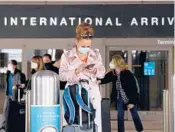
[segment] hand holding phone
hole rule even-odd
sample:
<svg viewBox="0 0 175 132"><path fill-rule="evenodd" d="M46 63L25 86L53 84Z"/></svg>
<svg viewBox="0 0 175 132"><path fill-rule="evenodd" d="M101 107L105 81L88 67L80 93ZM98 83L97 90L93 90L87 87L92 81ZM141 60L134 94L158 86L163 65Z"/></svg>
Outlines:
<svg viewBox="0 0 175 132"><path fill-rule="evenodd" d="M94 68L95 64L91 64L86 66L86 71L89 73L96 74L97 70L98 69Z"/></svg>
<svg viewBox="0 0 175 132"><path fill-rule="evenodd" d="M91 65L87 65L86 68L89 69L93 68L95 65L96 64L89 64Z"/></svg>

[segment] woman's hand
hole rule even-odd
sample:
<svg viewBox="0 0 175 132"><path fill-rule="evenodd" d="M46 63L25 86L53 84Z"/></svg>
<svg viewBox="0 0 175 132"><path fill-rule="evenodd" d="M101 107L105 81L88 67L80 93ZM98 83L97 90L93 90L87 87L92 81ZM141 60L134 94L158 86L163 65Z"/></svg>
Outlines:
<svg viewBox="0 0 175 132"><path fill-rule="evenodd" d="M85 71L92 74L96 74L97 70L96 68L92 68L86 69L88 68L84 69L87 70Z"/></svg>
<svg viewBox="0 0 175 132"><path fill-rule="evenodd" d="M100 84L101 82L101 80L97 80L97 84Z"/></svg>
<svg viewBox="0 0 175 132"><path fill-rule="evenodd" d="M86 65L85 64L81 64L78 68L75 69L75 73L78 74L84 70Z"/></svg>
<svg viewBox="0 0 175 132"><path fill-rule="evenodd" d="M127 107L129 110L133 108L135 106L132 104L128 104Z"/></svg>

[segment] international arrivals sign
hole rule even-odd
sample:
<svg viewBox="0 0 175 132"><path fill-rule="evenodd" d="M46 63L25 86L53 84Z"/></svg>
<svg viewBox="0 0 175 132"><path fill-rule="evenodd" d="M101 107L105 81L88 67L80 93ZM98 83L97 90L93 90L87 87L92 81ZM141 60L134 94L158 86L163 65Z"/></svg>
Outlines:
<svg viewBox="0 0 175 132"><path fill-rule="evenodd" d="M93 17L87 17L83 18L79 17L78 18L74 17L59 17L61 18L55 17L4 17L4 26L9 26L14 27L19 26L23 27L24 26L61 26L75 26L83 22L86 22L95 26L112 26L119 27L123 26L118 17L117 17L113 19L110 17L105 18L99 17L91 18ZM151 26L162 26L166 25L173 26L174 22L174 17L160 17L162 18L154 17L149 17L151 18L146 17L142 17L139 19L136 18L136 17L132 17L130 21L129 26L146 26L144 27Z"/></svg>
<svg viewBox="0 0 175 132"><path fill-rule="evenodd" d="M95 29L95 37L100 38L114 38L137 37L174 37L174 8L173 4L154 4L133 4L131 5L0 5L0 38L71 38L75 36L75 29L78 24L85 22L92 24Z"/></svg>

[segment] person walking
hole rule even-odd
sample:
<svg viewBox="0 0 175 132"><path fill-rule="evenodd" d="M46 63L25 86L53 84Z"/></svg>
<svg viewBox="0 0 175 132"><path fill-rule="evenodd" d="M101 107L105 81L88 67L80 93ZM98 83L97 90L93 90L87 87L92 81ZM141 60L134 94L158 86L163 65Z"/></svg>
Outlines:
<svg viewBox="0 0 175 132"><path fill-rule="evenodd" d="M128 108L130 110L134 123L137 132L142 132L143 130L142 122L141 121L137 111L138 97L138 92L137 83L132 72L131 74L131 71L127 70L126 65L124 60L121 56L117 55L113 56L111 61L109 65L112 70L106 74L104 78L99 80L100 85L101 84L105 84L110 82L114 82L116 83L115 87L116 86L116 108L118 112L118 132L125 132L124 121L124 112L125 108Z"/></svg>
<svg viewBox="0 0 175 132"><path fill-rule="evenodd" d="M6 123L6 116L8 112L9 102L9 100L17 100L17 88L21 88L20 90L21 96L20 98L24 97L23 96L26 80L25 74L20 71L17 67L18 64L16 60L11 60L8 65L7 76L6 80L7 84L6 91L6 96L5 98L3 111L2 118L0 124L0 129L1 131L5 131L6 127L5 129Z"/></svg>

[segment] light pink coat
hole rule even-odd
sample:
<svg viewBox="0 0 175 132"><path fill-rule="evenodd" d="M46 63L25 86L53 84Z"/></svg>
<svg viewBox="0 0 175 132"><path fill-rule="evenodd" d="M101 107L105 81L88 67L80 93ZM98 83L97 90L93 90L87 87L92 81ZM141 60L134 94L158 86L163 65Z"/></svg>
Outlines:
<svg viewBox="0 0 175 132"><path fill-rule="evenodd" d="M103 78L105 74L105 68L102 61L101 55L98 49L92 50L94 49L90 49L88 56L87 63L87 65L91 64L95 64L95 66L94 66L97 70L96 74L91 74L84 71L85 72L79 73L77 76L75 73L75 69L79 67L83 63L79 58L77 55L76 50L76 48L71 49L73 50L65 51L63 54L61 58L61 62L59 72L59 76L61 81L66 81L70 84L74 84L78 82L80 78L81 79L88 79L89 77L94 78Z"/></svg>
<svg viewBox="0 0 175 132"><path fill-rule="evenodd" d="M87 79L89 80L89 84L88 86L84 86L82 87L86 88L89 92L90 99L93 105L96 110L95 125L96 123L98 127L98 131L96 132L102 132L101 111L101 95L99 90L99 86L96 81L96 78L103 78L105 75L105 68L103 65L101 56L99 50L92 50L92 48L89 52L87 61L87 65L91 64L95 64L95 66L94 66L97 70L96 74L88 73L85 71L82 72L77 75L75 73L75 69L79 67L83 63L79 58L77 55L76 50L76 48L73 48L72 50L64 52L61 58L61 62L59 72L59 76L61 81L68 81L67 86L73 84L77 84L80 78L81 79ZM91 79L88 78L90 77Z"/></svg>

